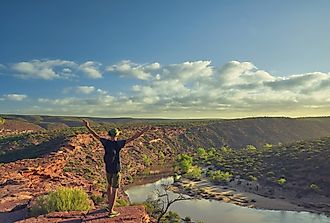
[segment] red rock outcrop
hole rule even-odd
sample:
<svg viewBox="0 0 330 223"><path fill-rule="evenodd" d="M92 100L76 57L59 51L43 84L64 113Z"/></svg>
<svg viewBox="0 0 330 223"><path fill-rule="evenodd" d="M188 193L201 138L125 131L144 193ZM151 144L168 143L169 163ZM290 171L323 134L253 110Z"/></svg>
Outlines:
<svg viewBox="0 0 330 223"><path fill-rule="evenodd" d="M139 206L134 206L120 207L116 209L120 214L119 216L112 218L107 218L107 211L103 209L89 211L89 212L74 211L68 212L57 212L39 216L38 217L25 219L26 220L17 221L17 223L30 223L53 222L72 222L70 223L79 222L102 223L152 223L144 207L141 205Z"/></svg>

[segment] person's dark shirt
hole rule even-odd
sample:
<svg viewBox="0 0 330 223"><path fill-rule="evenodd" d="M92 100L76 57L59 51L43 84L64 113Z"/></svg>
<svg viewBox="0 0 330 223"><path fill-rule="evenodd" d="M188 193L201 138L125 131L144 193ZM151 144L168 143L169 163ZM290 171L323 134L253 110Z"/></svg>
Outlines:
<svg viewBox="0 0 330 223"><path fill-rule="evenodd" d="M116 173L120 172L121 168L120 155L120 150L125 146L126 140L122 140L114 141L104 138L101 138L100 140L103 146L105 151L104 156L104 160L106 167L106 172L109 173Z"/></svg>

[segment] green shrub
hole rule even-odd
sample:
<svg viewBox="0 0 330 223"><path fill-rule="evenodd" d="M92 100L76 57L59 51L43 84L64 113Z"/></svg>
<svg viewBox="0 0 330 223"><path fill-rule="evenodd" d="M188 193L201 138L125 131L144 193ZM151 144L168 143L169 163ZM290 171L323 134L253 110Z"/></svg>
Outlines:
<svg viewBox="0 0 330 223"><path fill-rule="evenodd" d="M311 183L309 187L313 190L317 192L321 191L320 190L319 186L313 183L312 184Z"/></svg>
<svg viewBox="0 0 330 223"><path fill-rule="evenodd" d="M200 167L196 166L192 166L188 172L188 173L185 174L185 177L189 178L187 179L196 180L200 180L201 178L202 173L202 169Z"/></svg>
<svg viewBox="0 0 330 223"><path fill-rule="evenodd" d="M249 175L249 180L253 181L257 181L257 177L253 176L254 175Z"/></svg>
<svg viewBox="0 0 330 223"><path fill-rule="evenodd" d="M145 165L146 166L150 166L151 164L151 160L147 155L143 154L142 159L143 157L143 161Z"/></svg>
<svg viewBox="0 0 330 223"><path fill-rule="evenodd" d="M73 210L82 211L91 210L91 203L86 192L81 189L75 188L68 188L62 187L54 191L49 193L49 194L41 196L37 198L35 204L31 207L30 212L32 216L53 212L60 211L75 211Z"/></svg>
<svg viewBox="0 0 330 223"><path fill-rule="evenodd" d="M179 223L181 222L181 218L180 217L177 213L170 211L164 215L161 220L162 223Z"/></svg>
<svg viewBox="0 0 330 223"><path fill-rule="evenodd" d="M214 171L210 173L210 180L216 183L226 183L230 181L233 175L229 172L224 172L226 171L217 170L219 171Z"/></svg>
<svg viewBox="0 0 330 223"><path fill-rule="evenodd" d="M249 152L256 152L257 150L255 146L251 145L247 145L246 148Z"/></svg>
<svg viewBox="0 0 330 223"><path fill-rule="evenodd" d="M265 143L267 144L264 144L263 148L267 149L271 149L272 148L272 144L271 144Z"/></svg>
<svg viewBox="0 0 330 223"><path fill-rule="evenodd" d="M184 173L183 174L188 172L192 166L192 164L193 158L187 154L182 154L178 155L178 156L176 160L176 164L175 164L177 168L180 173Z"/></svg>
<svg viewBox="0 0 330 223"><path fill-rule="evenodd" d="M5 123L5 119L1 117L0 118L0 125L4 124Z"/></svg>
<svg viewBox="0 0 330 223"><path fill-rule="evenodd" d="M155 218L159 217L158 216L161 212L161 205L159 200L153 200L153 199L149 197L144 203L143 201L143 204L146 209L147 213L151 216Z"/></svg>
<svg viewBox="0 0 330 223"><path fill-rule="evenodd" d="M163 161L165 158L165 156L163 152L161 151L160 150L158 156L160 161Z"/></svg>
<svg viewBox="0 0 330 223"><path fill-rule="evenodd" d="M117 199L116 202L116 207L124 207L129 205L127 204L129 204L127 200L123 199Z"/></svg>
<svg viewBox="0 0 330 223"><path fill-rule="evenodd" d="M285 184L287 180L286 179L282 177L283 178L278 179L277 182L277 183L281 185Z"/></svg>
<svg viewBox="0 0 330 223"><path fill-rule="evenodd" d="M207 158L207 154L204 148L199 147L197 150L197 152L198 158L202 158L203 159Z"/></svg>
<svg viewBox="0 0 330 223"><path fill-rule="evenodd" d="M222 148L220 149L222 153L226 153L224 154L228 153L231 153L232 151L232 149L226 146L222 146L224 147L220 147Z"/></svg>
<svg viewBox="0 0 330 223"><path fill-rule="evenodd" d="M208 157L213 157L217 152L215 148L212 148L208 150Z"/></svg>

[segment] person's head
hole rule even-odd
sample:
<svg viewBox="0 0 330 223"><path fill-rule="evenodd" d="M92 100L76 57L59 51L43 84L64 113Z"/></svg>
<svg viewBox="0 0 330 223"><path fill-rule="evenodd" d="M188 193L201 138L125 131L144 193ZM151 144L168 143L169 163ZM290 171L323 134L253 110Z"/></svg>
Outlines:
<svg viewBox="0 0 330 223"><path fill-rule="evenodd" d="M114 140L116 140L119 135L120 135L121 131L119 129L115 128L113 129L112 129L108 131L108 135Z"/></svg>

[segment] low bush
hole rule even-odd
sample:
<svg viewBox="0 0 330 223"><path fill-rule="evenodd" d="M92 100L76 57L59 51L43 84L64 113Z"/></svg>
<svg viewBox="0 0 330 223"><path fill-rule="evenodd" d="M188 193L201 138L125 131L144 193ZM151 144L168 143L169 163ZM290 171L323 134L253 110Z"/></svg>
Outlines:
<svg viewBox="0 0 330 223"><path fill-rule="evenodd" d="M200 167L196 166L192 166L190 169L184 176L188 178L188 179L195 180L200 180L201 178L202 173L202 169Z"/></svg>
<svg viewBox="0 0 330 223"><path fill-rule="evenodd" d="M62 187L46 195L41 196L37 198L35 202L32 206L30 210L30 215L35 216L52 212L63 211L86 211L91 209L91 202L88 197L87 193L81 189L75 188L68 188Z"/></svg>
<svg viewBox="0 0 330 223"><path fill-rule="evenodd" d="M285 184L287 180L285 178L281 178L277 180L277 183L281 185Z"/></svg>
<svg viewBox="0 0 330 223"><path fill-rule="evenodd" d="M179 173L184 174L188 172L191 168L192 166L193 158L187 154L180 154L179 156L178 154L177 160L176 158L175 168Z"/></svg>
<svg viewBox="0 0 330 223"><path fill-rule="evenodd" d="M5 119L1 117L0 118L0 125L4 124L5 123Z"/></svg>
<svg viewBox="0 0 330 223"><path fill-rule="evenodd" d="M217 171L213 171L211 172L209 177L211 181L213 181L215 183L227 183L231 180L233 175L232 174L232 173L219 170Z"/></svg>
<svg viewBox="0 0 330 223"><path fill-rule="evenodd" d="M312 184L311 183L309 187L313 190L317 192L321 191L320 190L319 186L313 183Z"/></svg>
<svg viewBox="0 0 330 223"><path fill-rule="evenodd" d="M127 200L123 199L117 199L116 202L116 207L124 207L129 205L129 202Z"/></svg>
<svg viewBox="0 0 330 223"><path fill-rule="evenodd" d="M144 154L142 158L143 158L143 163L144 161L145 166L150 166L151 164L151 160L148 156Z"/></svg>

